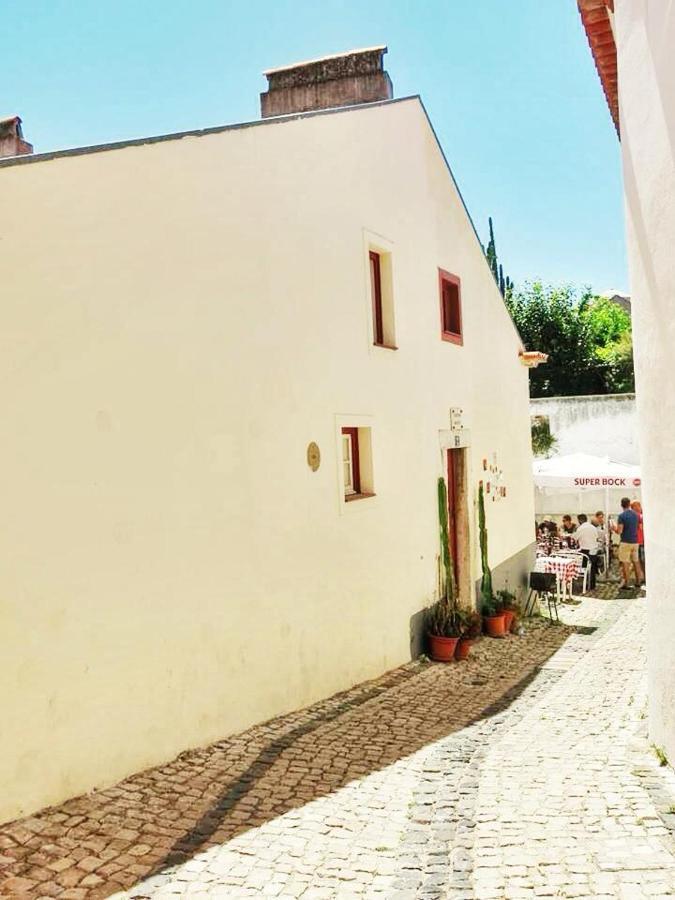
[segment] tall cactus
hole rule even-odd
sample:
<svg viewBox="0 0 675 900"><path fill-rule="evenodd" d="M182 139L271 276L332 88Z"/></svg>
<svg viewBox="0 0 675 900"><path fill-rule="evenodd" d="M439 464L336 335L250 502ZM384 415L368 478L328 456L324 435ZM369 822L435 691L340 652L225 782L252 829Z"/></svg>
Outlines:
<svg viewBox="0 0 675 900"><path fill-rule="evenodd" d="M482 480L479 485L478 500L479 536L481 555L482 574L481 585L481 596L484 601L490 602L493 596L492 575L488 561L488 535L486 526L484 492Z"/></svg>
<svg viewBox="0 0 675 900"><path fill-rule="evenodd" d="M446 483L444 477L438 477L438 507L440 531L441 553L441 559L445 577L445 596L450 606L454 609L456 605L457 595L453 561L449 545L448 520L448 503Z"/></svg>

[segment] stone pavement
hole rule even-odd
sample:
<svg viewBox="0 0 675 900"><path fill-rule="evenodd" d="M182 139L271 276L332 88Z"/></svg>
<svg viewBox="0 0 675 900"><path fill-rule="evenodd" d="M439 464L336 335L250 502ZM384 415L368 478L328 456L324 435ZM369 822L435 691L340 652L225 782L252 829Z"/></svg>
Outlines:
<svg viewBox="0 0 675 900"><path fill-rule="evenodd" d="M529 624L526 636L480 642L468 663L447 666L417 662L301 712L283 717L104 790L0 829L1 897L98 898L119 892L119 897L198 897L407 898L654 897L675 895L675 854L670 831L675 819L675 772L661 767L644 740L644 601L589 598L560 612L570 625Z"/></svg>

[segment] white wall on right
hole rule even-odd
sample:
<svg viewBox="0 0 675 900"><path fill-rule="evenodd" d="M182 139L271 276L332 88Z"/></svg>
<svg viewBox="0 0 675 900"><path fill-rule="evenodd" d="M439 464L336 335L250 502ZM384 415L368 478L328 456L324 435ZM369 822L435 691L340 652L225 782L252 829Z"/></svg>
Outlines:
<svg viewBox="0 0 675 900"><path fill-rule="evenodd" d="M651 741L664 749L671 763L675 762L675 584L672 562L672 537L675 526L675 480L672 473L675 454L675 57L675 4L666 0L615 0L615 32L618 54L620 115L635 356L638 423L640 438L648 581L649 728Z"/></svg>
<svg viewBox="0 0 675 900"><path fill-rule="evenodd" d="M544 416L548 418L551 432L557 442L552 456L573 454L582 453L598 456L606 456L615 461L632 464L640 464L639 445L639 430L634 393L633 394L598 395L538 398L530 400L530 416Z"/></svg>

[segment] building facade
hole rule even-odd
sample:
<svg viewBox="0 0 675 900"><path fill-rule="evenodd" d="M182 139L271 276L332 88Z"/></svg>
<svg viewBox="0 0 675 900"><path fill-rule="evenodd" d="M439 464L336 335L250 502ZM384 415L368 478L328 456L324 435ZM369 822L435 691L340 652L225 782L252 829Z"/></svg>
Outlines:
<svg viewBox="0 0 675 900"><path fill-rule="evenodd" d="M666 0L579 0L579 5L601 80L620 134L623 160L627 240L629 257L636 378L636 387L649 581L648 602L649 727L652 743L664 749L672 764L675 759L675 585L672 575L672 553L669 539L675 525L675 484L671 476L675 454L675 370L672 363L675 346L675 85L675 6Z"/></svg>
<svg viewBox="0 0 675 900"><path fill-rule="evenodd" d="M496 584L522 585L529 567L533 517L527 371L519 358L521 347L423 105L415 97L312 110L208 131L0 161L0 202L6 227L0 242L2 281L0 370L5 394L0 440L2 451L2 653L6 688L0 756L0 819L6 820L107 783L392 669L420 650L421 611L437 594L439 538L437 478L450 477L456 558L463 602L472 603L480 574L475 503L479 480L491 483L486 515Z"/></svg>

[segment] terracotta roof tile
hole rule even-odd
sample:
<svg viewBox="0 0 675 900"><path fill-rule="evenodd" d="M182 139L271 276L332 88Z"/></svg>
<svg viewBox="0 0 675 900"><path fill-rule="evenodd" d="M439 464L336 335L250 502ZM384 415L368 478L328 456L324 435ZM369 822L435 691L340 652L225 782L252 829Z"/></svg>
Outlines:
<svg viewBox="0 0 675 900"><path fill-rule="evenodd" d="M578 7L609 108L618 135L620 134L618 93L617 52L610 14L614 9L614 0L577 0Z"/></svg>

